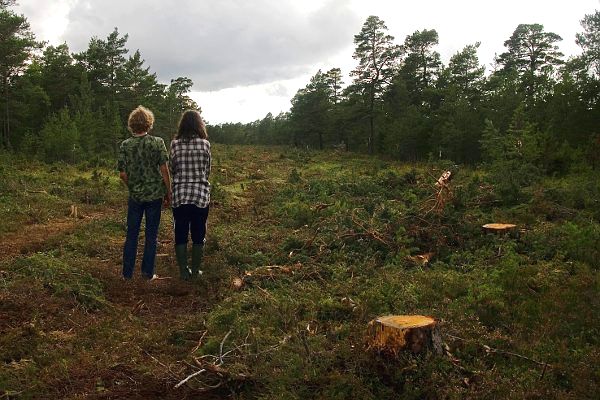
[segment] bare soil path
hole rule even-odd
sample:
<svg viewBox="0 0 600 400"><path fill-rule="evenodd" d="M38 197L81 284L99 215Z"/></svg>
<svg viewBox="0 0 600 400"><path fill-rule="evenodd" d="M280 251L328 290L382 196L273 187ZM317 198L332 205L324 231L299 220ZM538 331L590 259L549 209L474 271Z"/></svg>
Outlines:
<svg viewBox="0 0 600 400"><path fill-rule="evenodd" d="M49 239L71 233L78 227L96 220L101 219L115 210L107 209L84 215L80 218L64 218L52 220L42 224L37 224L25 225L19 231L0 234L0 261L17 256L30 254L42 249Z"/></svg>

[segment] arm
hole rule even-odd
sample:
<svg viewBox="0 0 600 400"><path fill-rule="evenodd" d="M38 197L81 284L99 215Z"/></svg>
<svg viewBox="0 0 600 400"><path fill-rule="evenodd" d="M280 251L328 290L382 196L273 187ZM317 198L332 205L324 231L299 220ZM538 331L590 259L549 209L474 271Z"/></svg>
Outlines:
<svg viewBox="0 0 600 400"><path fill-rule="evenodd" d="M163 182L167 190L163 203L164 207L168 207L171 205L172 195L171 183L171 179L169 171L169 157L164 142L162 138L157 138L158 142L159 155L158 162Z"/></svg>
<svg viewBox="0 0 600 400"><path fill-rule="evenodd" d="M117 163L117 169L119 172L120 179L124 182L125 186L128 186L128 176L126 172L126 156L123 144L121 144L119 148L118 158Z"/></svg>
<svg viewBox="0 0 600 400"><path fill-rule="evenodd" d="M171 203L172 199L171 179L170 177L169 168L167 163L163 163L165 164L160 165L160 170L163 180L164 183L167 189L167 193L165 197L164 202L165 207L169 207Z"/></svg>
<svg viewBox="0 0 600 400"><path fill-rule="evenodd" d="M121 171L119 175L121 180L123 181L126 186L128 186L128 176L126 172L125 171Z"/></svg>

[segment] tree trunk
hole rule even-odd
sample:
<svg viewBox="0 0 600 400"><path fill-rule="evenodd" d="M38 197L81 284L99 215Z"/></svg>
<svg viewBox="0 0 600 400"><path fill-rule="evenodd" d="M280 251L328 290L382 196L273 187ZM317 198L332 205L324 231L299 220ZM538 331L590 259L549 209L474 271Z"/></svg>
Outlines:
<svg viewBox="0 0 600 400"><path fill-rule="evenodd" d="M9 93L8 80L6 77L3 79L4 91L4 97L5 103L3 123L2 130L2 139L1 144L4 148L8 150L12 150L10 139L10 123L9 100Z"/></svg>
<svg viewBox="0 0 600 400"><path fill-rule="evenodd" d="M385 316L377 318L369 323L367 340L369 348L385 354L396 355L403 350L408 350L414 353L417 353L428 350L438 354L442 354L442 342L437 323L433 318L424 316L414 315L406 315L402 316Z"/></svg>
<svg viewBox="0 0 600 400"><path fill-rule="evenodd" d="M374 152L374 105L375 97L374 88L372 87L371 86L370 101L369 120L370 124L370 128L368 142L368 150L369 154L373 154Z"/></svg>

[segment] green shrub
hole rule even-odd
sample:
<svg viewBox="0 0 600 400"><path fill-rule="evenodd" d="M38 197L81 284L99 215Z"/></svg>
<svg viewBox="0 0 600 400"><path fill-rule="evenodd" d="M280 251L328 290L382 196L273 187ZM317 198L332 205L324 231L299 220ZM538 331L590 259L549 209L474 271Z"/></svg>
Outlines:
<svg viewBox="0 0 600 400"><path fill-rule="evenodd" d="M600 224L592 221L581 220L577 220L549 226L545 225L530 233L525 238L526 244L534 253L538 257L545 259L551 259L557 257L563 257L569 260L585 262L593 268L600 269Z"/></svg>

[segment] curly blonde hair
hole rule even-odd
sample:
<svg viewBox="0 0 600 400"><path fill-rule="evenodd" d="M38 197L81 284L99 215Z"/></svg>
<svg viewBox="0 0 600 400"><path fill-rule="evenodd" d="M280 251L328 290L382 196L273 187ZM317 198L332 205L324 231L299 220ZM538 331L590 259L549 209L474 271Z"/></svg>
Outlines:
<svg viewBox="0 0 600 400"><path fill-rule="evenodd" d="M140 105L135 109L131 112L128 118L128 128L131 132L135 134L139 133L148 132L152 128L154 121L154 114L148 109Z"/></svg>

